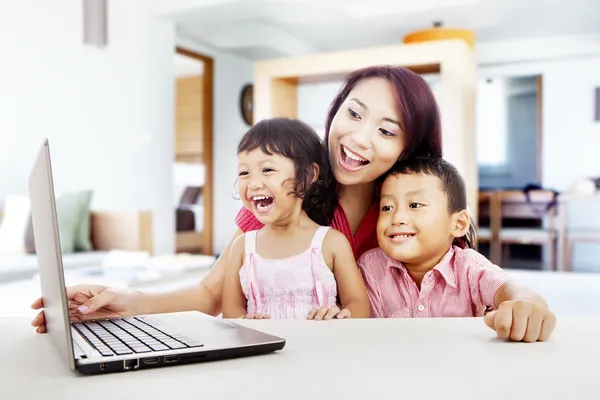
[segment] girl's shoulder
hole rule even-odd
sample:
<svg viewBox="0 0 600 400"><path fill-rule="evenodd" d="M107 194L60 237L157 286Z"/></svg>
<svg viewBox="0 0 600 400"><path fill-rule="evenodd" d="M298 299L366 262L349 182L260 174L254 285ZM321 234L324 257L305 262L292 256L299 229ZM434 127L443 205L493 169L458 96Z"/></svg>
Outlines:
<svg viewBox="0 0 600 400"><path fill-rule="evenodd" d="M322 248L325 251L335 253L342 250L351 249L351 245L348 239L345 234L336 229L332 227L320 227L325 231L323 235Z"/></svg>

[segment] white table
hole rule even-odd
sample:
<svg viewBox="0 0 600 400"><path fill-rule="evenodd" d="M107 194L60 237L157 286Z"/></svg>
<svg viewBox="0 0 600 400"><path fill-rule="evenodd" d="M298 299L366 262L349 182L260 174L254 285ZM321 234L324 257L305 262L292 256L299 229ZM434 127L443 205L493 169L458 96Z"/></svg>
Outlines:
<svg viewBox="0 0 600 400"><path fill-rule="evenodd" d="M95 376L82 376L70 371L60 358L46 335L35 335L26 319L0 319L2 338L0 342L0 399L84 399L130 398L215 399L219 398L246 399L378 399L382 398L407 399L511 399L597 399L600 355L600 318L587 319L561 319L550 342L530 344L501 342L479 319L425 319L314 321L240 321L245 324L287 338L287 345L282 351L264 356Z"/></svg>

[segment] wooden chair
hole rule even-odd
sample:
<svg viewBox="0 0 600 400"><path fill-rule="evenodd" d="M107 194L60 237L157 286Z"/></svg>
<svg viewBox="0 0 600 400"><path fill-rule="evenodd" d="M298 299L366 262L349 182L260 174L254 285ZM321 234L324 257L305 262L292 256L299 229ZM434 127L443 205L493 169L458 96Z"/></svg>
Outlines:
<svg viewBox="0 0 600 400"><path fill-rule="evenodd" d="M477 243L489 243L490 247L490 260L495 264L499 265L501 261L501 249L499 239L499 231L501 220L501 213L500 196L498 191L479 191L479 218L480 222L485 219L490 220L488 225L477 225Z"/></svg>
<svg viewBox="0 0 600 400"><path fill-rule="evenodd" d="M508 258L509 244L547 246L549 257L548 262L551 271L557 269L556 259L558 232L556 221L557 209L553 204L555 200L555 192L544 190L529 191L529 200L523 191L502 191L498 194L501 207L501 216L499 224L498 240L505 253L501 258L504 262ZM522 227L502 226L504 219L521 220L540 220L542 227Z"/></svg>
<svg viewBox="0 0 600 400"><path fill-rule="evenodd" d="M560 196L558 200L558 229L559 233L558 240L558 250L557 254L558 262L557 269L560 271L573 271L573 253L575 244L580 243L589 243L600 244L600 229L591 227L569 227L567 216L568 214L567 209L569 205L573 205L577 203L588 202L596 203L600 205L600 194L589 195L579 194L566 194Z"/></svg>

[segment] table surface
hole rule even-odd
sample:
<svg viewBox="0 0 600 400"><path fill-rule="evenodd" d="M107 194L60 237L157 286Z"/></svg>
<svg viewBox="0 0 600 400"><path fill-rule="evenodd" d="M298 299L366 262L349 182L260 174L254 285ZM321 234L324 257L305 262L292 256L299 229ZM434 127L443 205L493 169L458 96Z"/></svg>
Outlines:
<svg viewBox="0 0 600 400"><path fill-rule="evenodd" d="M221 361L94 376L83 376L69 370L52 345L48 336L35 334L25 318L0 318L0 353L4 357L0 367L0 398L39 399L62 399L83 397L87 400L118 397L197 399L225 398L230 395L246 398L308 399L315 398L399 398L410 395L417 399L541 399L594 398L598 387L600 352L600 318L584 318L560 319L554 334L549 342L529 344L500 341L480 318L458 319L412 319L316 321L272 320L238 322L288 339L286 347L281 351L267 355Z"/></svg>

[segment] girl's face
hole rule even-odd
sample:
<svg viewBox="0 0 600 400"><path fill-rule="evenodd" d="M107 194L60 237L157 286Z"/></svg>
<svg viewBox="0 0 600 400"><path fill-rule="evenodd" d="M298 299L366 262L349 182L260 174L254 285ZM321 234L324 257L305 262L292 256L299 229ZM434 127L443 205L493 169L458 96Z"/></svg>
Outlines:
<svg viewBox="0 0 600 400"><path fill-rule="evenodd" d="M242 152L238 154L238 192L245 207L254 213L258 220L265 225L284 221L301 209L302 199L290 193L294 187L295 168L292 160L277 154L269 155L258 148L248 152Z"/></svg>
<svg viewBox="0 0 600 400"><path fill-rule="evenodd" d="M402 122L396 106L393 89L389 82L383 78L366 78L356 84L336 114L332 122L329 133L329 150L333 172L337 181L343 185L355 185L373 182L391 168L400 156L405 146L405 134L401 128Z"/></svg>

